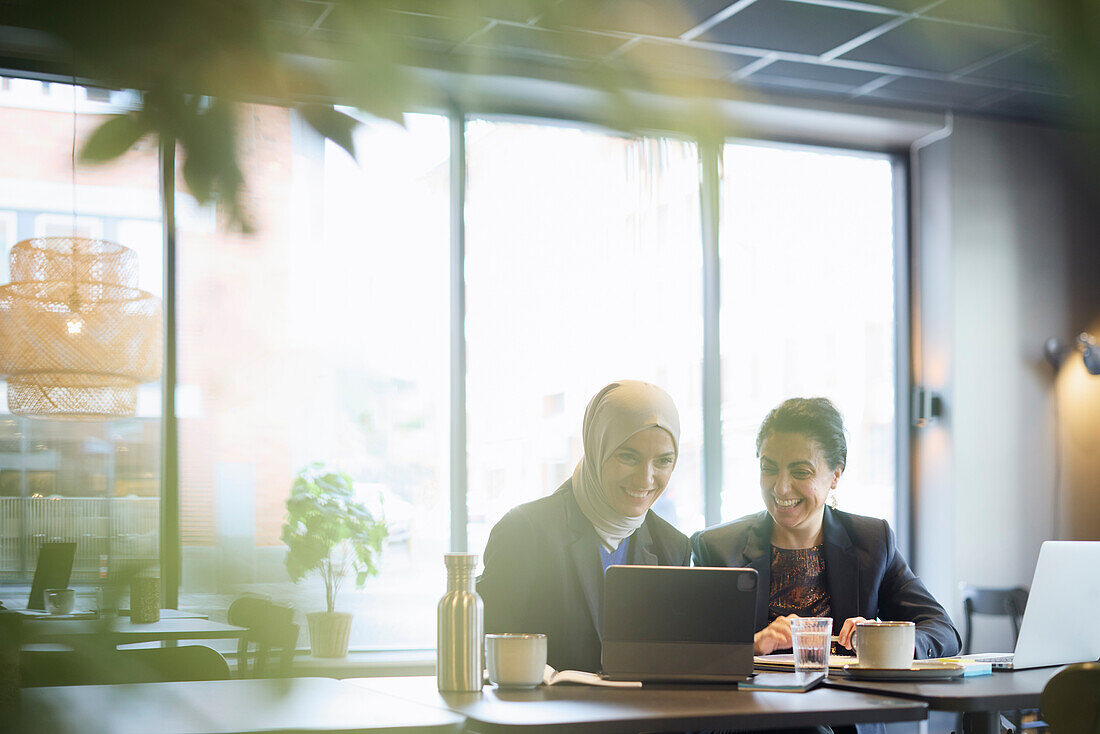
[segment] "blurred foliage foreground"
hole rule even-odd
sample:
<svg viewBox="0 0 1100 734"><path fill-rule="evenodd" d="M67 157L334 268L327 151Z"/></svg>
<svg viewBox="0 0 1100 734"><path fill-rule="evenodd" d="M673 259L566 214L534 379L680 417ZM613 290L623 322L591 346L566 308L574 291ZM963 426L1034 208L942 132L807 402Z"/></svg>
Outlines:
<svg viewBox="0 0 1100 734"><path fill-rule="evenodd" d="M639 15L652 27L692 27L690 1L658 0L599 2L588 0L332 0L328 4L286 0L100 0L9 0L4 11L21 25L46 33L56 45L57 58L71 60L74 76L144 92L139 109L107 119L85 142L81 155L86 162L107 161L121 156L147 134L180 145L184 183L199 202L217 201L234 225L249 229L240 194L245 184L237 159L234 101L264 101L295 108L317 132L354 154L353 131L358 121L332 108L335 101L399 123L412 101L423 98L410 68L441 65L423 45L411 42L418 22L440 15L447 37L459 43L485 26L485 17L510 18L542 30L540 53L575 59L594 58L585 48L595 36L576 29L636 26ZM1100 140L1100 7L1097 0L975 0L994 23L1000 17L1048 37L1076 114L1073 124L1085 131L1093 144ZM633 54L605 54L602 58L572 65L570 80L607 94L605 123L624 131L633 131L636 118L626 90L646 91L704 100L716 90L692 78L669 79L667 71ZM478 46L469 53L446 55L446 69L474 73L500 70L502 60L492 46ZM708 134L708 104L690 108L689 132Z"/></svg>

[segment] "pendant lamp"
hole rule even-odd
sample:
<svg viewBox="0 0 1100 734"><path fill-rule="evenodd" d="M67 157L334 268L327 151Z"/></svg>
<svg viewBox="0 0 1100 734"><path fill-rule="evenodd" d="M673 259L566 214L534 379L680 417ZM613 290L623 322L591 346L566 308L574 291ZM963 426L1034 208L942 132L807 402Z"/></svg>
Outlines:
<svg viewBox="0 0 1100 734"><path fill-rule="evenodd" d="M135 251L113 242L79 237L41 237L18 242L10 252L11 283L0 287L0 375L6 379L9 411L16 415L67 420L104 420L135 415L138 384L159 378L162 362L163 334L160 299L137 288L138 261Z"/></svg>

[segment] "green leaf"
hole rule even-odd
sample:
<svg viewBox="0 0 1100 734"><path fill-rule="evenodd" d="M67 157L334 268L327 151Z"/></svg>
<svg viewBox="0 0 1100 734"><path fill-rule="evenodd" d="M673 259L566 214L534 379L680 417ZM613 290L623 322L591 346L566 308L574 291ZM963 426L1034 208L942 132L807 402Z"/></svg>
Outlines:
<svg viewBox="0 0 1100 734"><path fill-rule="evenodd" d="M321 105L307 104L298 106L298 110L309 125L321 135L331 140L342 147L354 159L356 155L354 141L354 130L359 125L358 121L350 116L336 110L330 105Z"/></svg>
<svg viewBox="0 0 1100 734"><path fill-rule="evenodd" d="M296 581L311 572L320 571L328 588L332 583L334 593L344 575L354 570L356 585L361 587L369 577L378 575L378 562L388 530L384 518L376 517L362 504L354 500L354 480L346 472L328 470L324 465L315 462L300 470L292 483L290 495L286 501L287 513L280 536L288 548L286 564L289 575Z"/></svg>
<svg viewBox="0 0 1100 734"><path fill-rule="evenodd" d="M128 113L111 117L94 130L85 141L80 152L81 161L91 163L101 163L121 157L150 131L149 121L145 116L135 113Z"/></svg>

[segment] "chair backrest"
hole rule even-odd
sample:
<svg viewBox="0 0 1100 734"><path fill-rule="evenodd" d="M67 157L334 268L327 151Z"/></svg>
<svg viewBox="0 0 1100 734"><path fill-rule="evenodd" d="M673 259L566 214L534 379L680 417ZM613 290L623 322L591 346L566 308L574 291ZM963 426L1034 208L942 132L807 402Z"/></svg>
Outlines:
<svg viewBox="0 0 1100 734"><path fill-rule="evenodd" d="M1055 675L1048 681L1041 694L1040 711L1041 717L1049 726L1051 734L1100 734L1100 661L1070 665Z"/></svg>
<svg viewBox="0 0 1100 734"><path fill-rule="evenodd" d="M225 658L218 651L203 645L186 645L188 646L130 649L118 651L117 669L113 676L115 683L179 681L226 680L231 678L229 666Z"/></svg>
<svg viewBox="0 0 1100 734"><path fill-rule="evenodd" d="M288 603L277 603L263 597L250 595L238 598L230 606L228 612L228 623L249 628L241 638L238 647L238 674L240 678L285 677L290 675L293 656L297 643L299 626L293 622L293 606ZM249 650L254 643L256 648L254 654Z"/></svg>
<svg viewBox="0 0 1100 734"><path fill-rule="evenodd" d="M22 685L26 687L65 685L81 685L210 680L225 680L231 677L228 664L223 656L211 648L201 645L102 651L94 648L70 650L40 649L24 650L21 655Z"/></svg>
<svg viewBox="0 0 1100 734"><path fill-rule="evenodd" d="M1019 634L1020 626L1028 596L1028 590L1022 587L1006 588L988 588L965 585L962 589L963 602L965 615L965 629L963 654L972 653L971 647L973 636L973 614L989 615L1008 616L1012 626L1014 646Z"/></svg>

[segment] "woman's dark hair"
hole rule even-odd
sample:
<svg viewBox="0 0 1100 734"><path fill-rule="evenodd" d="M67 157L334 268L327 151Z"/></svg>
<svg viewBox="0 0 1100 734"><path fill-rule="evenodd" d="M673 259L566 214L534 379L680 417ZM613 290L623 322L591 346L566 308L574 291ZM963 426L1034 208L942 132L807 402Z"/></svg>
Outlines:
<svg viewBox="0 0 1100 734"><path fill-rule="evenodd" d="M803 435L817 442L822 448L826 462L831 470L845 466L847 450L843 420L835 405L827 398L792 398L785 401L768 413L760 427L756 441L757 457L763 442L771 433L794 433Z"/></svg>

